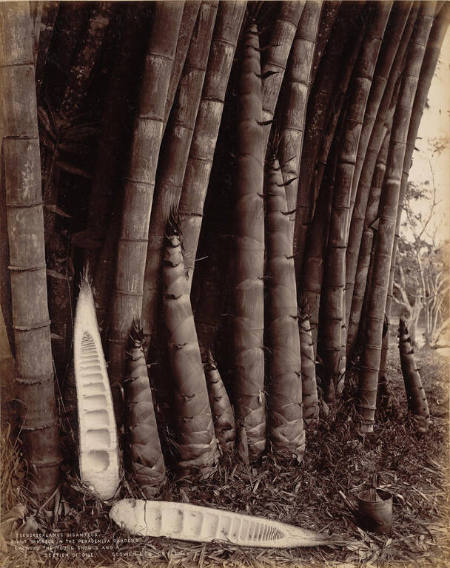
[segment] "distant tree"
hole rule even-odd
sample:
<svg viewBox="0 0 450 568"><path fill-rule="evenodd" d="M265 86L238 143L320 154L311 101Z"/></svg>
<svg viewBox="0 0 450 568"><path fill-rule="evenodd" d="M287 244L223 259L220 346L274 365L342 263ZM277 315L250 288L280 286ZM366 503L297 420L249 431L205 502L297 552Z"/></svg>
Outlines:
<svg viewBox="0 0 450 568"><path fill-rule="evenodd" d="M398 259L394 284L394 299L403 309L402 315L406 318L412 341L417 344L417 326L420 318L423 322L425 344L435 347L450 322L449 315L448 295L450 282L446 257L444 253L447 243L438 243L437 226L433 226L431 222L435 215L438 204L436 197L436 189L433 181L418 186L412 182L408 184L404 210L405 216L399 240Z"/></svg>

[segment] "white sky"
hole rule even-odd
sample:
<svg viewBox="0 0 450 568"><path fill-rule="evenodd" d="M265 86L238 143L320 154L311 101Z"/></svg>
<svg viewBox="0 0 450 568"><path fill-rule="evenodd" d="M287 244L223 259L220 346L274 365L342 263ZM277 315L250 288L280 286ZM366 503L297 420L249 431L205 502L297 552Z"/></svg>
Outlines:
<svg viewBox="0 0 450 568"><path fill-rule="evenodd" d="M417 151L413 154L413 164L410 171L409 179L414 182L420 184L426 181L432 182L432 177L430 165L434 173L434 178L439 204L436 209L432 222L433 226L437 228L436 238L441 242L450 237L450 97L450 33L447 32L434 78L431 85L428 97L429 107L424 110L416 144ZM446 149L438 156L432 154L430 150L430 139L447 139ZM429 210L429 202L424 200L418 203L418 208L425 216Z"/></svg>

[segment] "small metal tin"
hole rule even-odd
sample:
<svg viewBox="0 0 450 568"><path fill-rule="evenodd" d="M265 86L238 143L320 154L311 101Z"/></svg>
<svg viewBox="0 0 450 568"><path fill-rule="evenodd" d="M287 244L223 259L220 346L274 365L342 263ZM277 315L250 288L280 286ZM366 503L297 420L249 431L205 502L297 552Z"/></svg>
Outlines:
<svg viewBox="0 0 450 568"><path fill-rule="evenodd" d="M380 489L376 489L376 500L374 500L374 491L369 489L360 493L358 497L358 520L361 527L367 530L381 534L389 534L392 528L392 509L393 499L391 494Z"/></svg>

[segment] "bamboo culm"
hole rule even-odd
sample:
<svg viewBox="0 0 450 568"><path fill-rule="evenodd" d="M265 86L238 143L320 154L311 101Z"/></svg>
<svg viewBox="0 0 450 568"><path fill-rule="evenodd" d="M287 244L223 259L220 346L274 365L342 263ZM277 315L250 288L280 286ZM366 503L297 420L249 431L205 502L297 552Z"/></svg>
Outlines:
<svg viewBox="0 0 450 568"><path fill-rule="evenodd" d="M263 139L263 145L266 150L270 134L276 106L283 81L287 64L294 38L296 34L298 24L305 5L304 0L300 0L296 2L282 1L279 12L274 24L268 45L265 47L266 53L265 63L262 69L262 101Z"/></svg>
<svg viewBox="0 0 450 568"><path fill-rule="evenodd" d="M292 238L294 230L295 214L299 184L300 160L302 153L307 104L310 87L310 78L321 10L321 3L316 1L306 1L293 43L286 75L286 108L283 114L280 135L280 141L278 145L278 155L282 169L286 192L287 204L290 215Z"/></svg>
<svg viewBox="0 0 450 568"><path fill-rule="evenodd" d="M203 211L222 115L230 72L233 62L240 29L245 12L246 2L234 1L219 4L202 95L196 121L178 209L179 225L183 237L184 259L189 283L191 287L197 249L203 217Z"/></svg>
<svg viewBox="0 0 450 568"><path fill-rule="evenodd" d="M322 353L326 370L329 375L328 382L334 381L335 390L338 396L343 392L345 371L341 358L346 355L342 351L342 345L346 335L342 336L345 319L344 293L346 280L345 267L345 260L347 241L347 221L350 209L352 179L356 162L358 145L363 123L365 110L381 43L392 5L392 1L375 5L375 13L368 26L367 35L364 41L356 65L343 134L341 139L336 172L336 180L331 213L329 233L325 264L323 300L327 316L322 335Z"/></svg>
<svg viewBox="0 0 450 568"><path fill-rule="evenodd" d="M300 339L297 317L297 297L294 262L289 218L287 214L287 202L281 170L278 160L274 160L269 168L265 196L267 215L267 259L268 281L268 311L267 318L270 341L270 362L268 434L274 452L281 456L294 456L301 463L305 449L305 434L303 422Z"/></svg>
<svg viewBox="0 0 450 568"><path fill-rule="evenodd" d="M142 321L146 341L151 344L152 331L156 321L160 287L160 274L166 226L174 209L178 210L189 153L207 67L208 57L218 6L216 1L202 2L199 12L197 33L193 34L177 93L177 97L166 133L161 159L159 163L148 236L148 244L144 286Z"/></svg>
<svg viewBox="0 0 450 568"><path fill-rule="evenodd" d="M262 131L262 91L259 40L257 26L251 23L245 34L238 88L239 112L237 126L238 146L235 211L235 235L233 303L234 377L234 398L238 431L251 460L257 459L264 450L266 441L266 420L264 386L264 357L263 344L264 322L264 213L263 190L264 154Z"/></svg>
<svg viewBox="0 0 450 568"><path fill-rule="evenodd" d="M133 319L141 315L149 222L151 213L156 171L162 135L162 129L167 92L183 8L183 2L169 3L156 3L154 17L151 27L139 102L138 115L135 123L129 168L125 184L121 228L118 247L111 327L109 337L110 377L115 405L116 418L120 424L123 420L122 415L122 400L121 381L124 375L125 349Z"/></svg>
<svg viewBox="0 0 450 568"><path fill-rule="evenodd" d="M361 432L372 432L373 428L377 394L378 375L381 355L382 333L390 270L401 181L409 123L423 58L434 16L435 4L432 2L421 5L421 9L413 36L395 114L391 137L391 146L388 159L380 204L379 224L375 246L372 286L369 292L366 329L359 386L358 405Z"/></svg>
<svg viewBox="0 0 450 568"><path fill-rule="evenodd" d="M59 436L56 409L48 307L47 296L43 213L35 79L30 13L28 3L14 4L2 3L0 7L0 83L2 87L2 100L0 120L3 191L5 195L9 246L9 265L11 285L14 338L17 370L16 381L20 407L21 429L24 453L28 466L29 489L38 501L44 500L54 492L59 482L60 465Z"/></svg>

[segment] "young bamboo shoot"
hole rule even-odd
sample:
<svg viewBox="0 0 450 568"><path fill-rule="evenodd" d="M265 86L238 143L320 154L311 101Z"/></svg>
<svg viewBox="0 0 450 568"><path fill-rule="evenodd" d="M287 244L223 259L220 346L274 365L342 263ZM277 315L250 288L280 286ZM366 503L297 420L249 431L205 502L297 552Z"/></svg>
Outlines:
<svg viewBox="0 0 450 568"><path fill-rule="evenodd" d="M422 385L421 377L414 358L414 351L405 321L400 317L399 328L399 347L402 372L404 380L409 410L413 415L416 421L418 431L423 432L427 432L430 422L430 415L426 395Z"/></svg>
<svg viewBox="0 0 450 568"><path fill-rule="evenodd" d="M134 478L146 498L150 498L156 495L165 481L166 475L164 460L161 448L152 396L144 353L142 345L143 335L138 322L135 320L130 336L128 351L127 376L125 380L124 391L127 410L126 419L127 427L128 453Z"/></svg>
<svg viewBox="0 0 450 568"><path fill-rule="evenodd" d="M190 300L179 235L167 237L164 252L162 273L163 285L163 308L164 318L168 333L168 355L174 383L174 420L179 458L178 467L182 470L198 470L203 475L209 475L216 464L218 452L206 383Z"/></svg>

